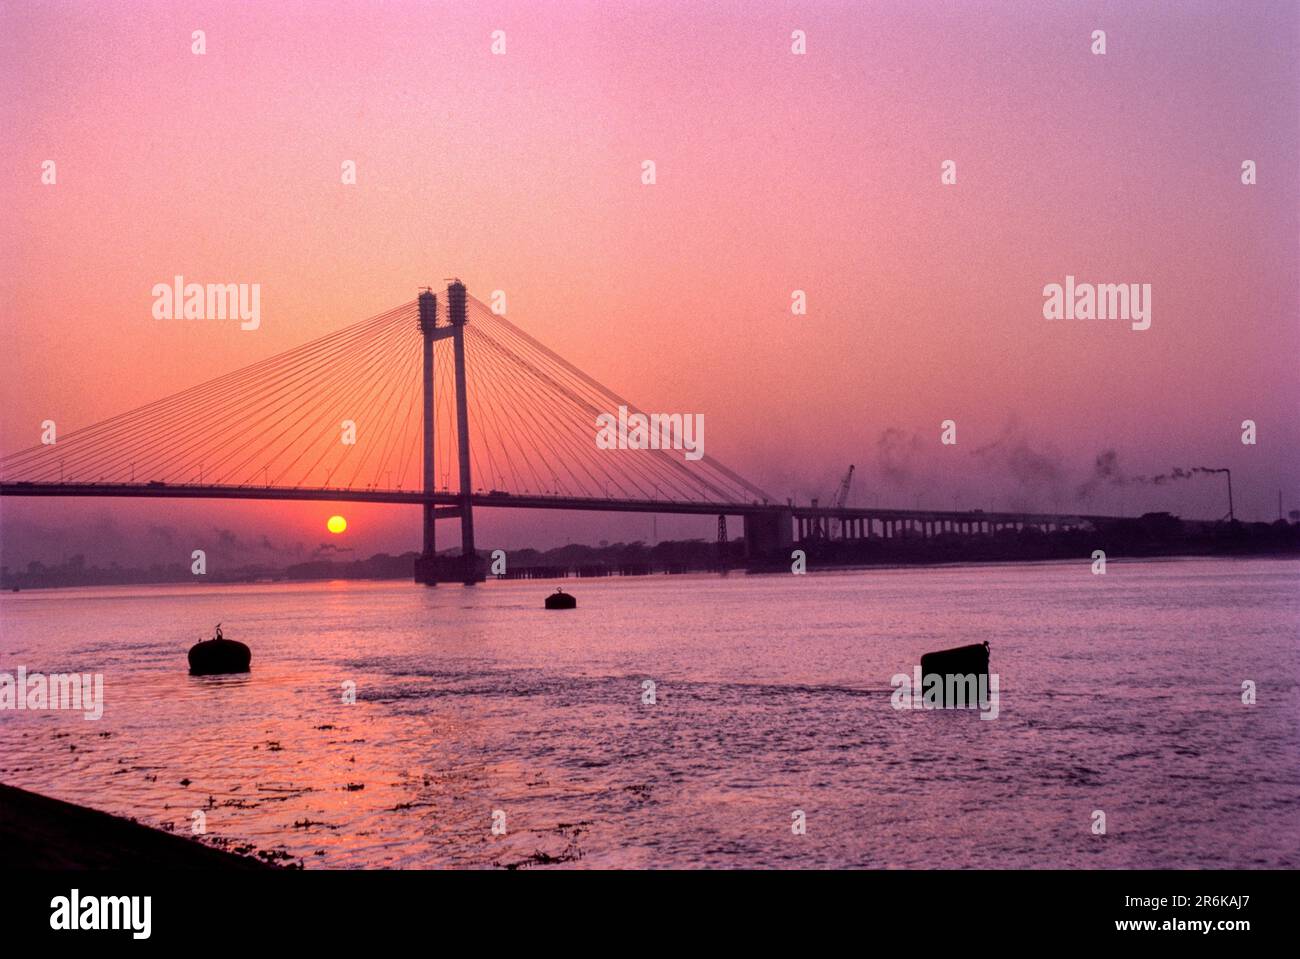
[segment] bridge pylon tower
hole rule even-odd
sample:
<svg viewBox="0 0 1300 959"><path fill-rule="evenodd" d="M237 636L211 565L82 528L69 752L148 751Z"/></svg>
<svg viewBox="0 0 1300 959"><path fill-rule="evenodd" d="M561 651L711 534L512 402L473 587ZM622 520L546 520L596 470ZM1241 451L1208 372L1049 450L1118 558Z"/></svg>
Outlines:
<svg viewBox="0 0 1300 959"><path fill-rule="evenodd" d="M467 321L467 293L465 285L456 278L447 287L447 324L437 324L437 295L430 289L421 290L418 299L418 324L422 335L423 357L423 494L423 545L414 565L414 581L427 585L437 585L438 567L435 543L435 522L438 517L457 516L460 521L462 540L460 577L466 585L483 581L485 577L475 547L472 510L472 489L466 384L464 331ZM447 337L453 340L455 400L459 480L458 505L437 509L434 502L435 484L434 420L436 416L434 382L434 343Z"/></svg>

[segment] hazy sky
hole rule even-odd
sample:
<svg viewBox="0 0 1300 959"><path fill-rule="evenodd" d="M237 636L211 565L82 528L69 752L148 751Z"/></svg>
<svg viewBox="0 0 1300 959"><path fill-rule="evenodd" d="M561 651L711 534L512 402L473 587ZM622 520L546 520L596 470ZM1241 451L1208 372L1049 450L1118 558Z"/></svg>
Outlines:
<svg viewBox="0 0 1300 959"><path fill-rule="evenodd" d="M1279 488L1287 509L1300 508L1296 418L1300 257L1299 6L1292 2L653 2L5 3L0 10L0 316L3 322L0 450L35 444L44 418L67 430L128 409L412 299L418 286L458 274L477 295L506 290L510 320L645 409L704 412L709 452L778 496L828 496L849 462L859 465L852 504L1079 508L1075 492L1099 451L1114 449L1124 470L1142 474L1195 465L1232 467L1239 515L1274 519ZM319 541L329 506L163 505L113 500L77 505L5 499L6 557L26 560L32 524L56 528L81 517L228 528L250 538ZM178 274L203 282L261 283L262 326L153 320L150 288ZM1085 282L1151 284L1152 324L1044 320L1042 288L1070 274ZM648 537L651 520L485 515L481 545ZM1220 480L1201 478L1158 488L1104 488L1089 511L1163 509L1205 518L1226 511ZM350 545L363 553L418 544L414 509L353 508ZM659 533L712 534L711 521L660 522ZM958 422L958 446L939 446L941 420ZM1242 420L1257 421L1258 445L1240 443ZM808 315L790 314L794 289L807 291ZM1257 163L1257 185L1241 184L1242 161ZM356 161L357 184L340 183L342 161ZM793 30L807 32L807 54L791 54ZM956 185L940 183L942 161L956 161ZM492 31L505 30L506 55L491 53ZM191 53L192 31L206 31L206 54ZM1095 29L1106 31L1106 55L1090 52ZM58 183L42 184L42 161L53 159ZM656 162L657 183L640 182L645 159Z"/></svg>

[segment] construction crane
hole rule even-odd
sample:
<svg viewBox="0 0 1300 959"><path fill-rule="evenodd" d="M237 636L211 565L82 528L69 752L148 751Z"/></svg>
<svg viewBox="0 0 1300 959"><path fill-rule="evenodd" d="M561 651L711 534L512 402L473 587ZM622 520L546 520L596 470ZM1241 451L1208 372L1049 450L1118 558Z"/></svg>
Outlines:
<svg viewBox="0 0 1300 959"><path fill-rule="evenodd" d="M845 507L854 472L855 466L851 464L843 477L835 494L832 498L830 506L833 509L841 509ZM844 535L844 522L842 518L835 518L834 521L837 532L837 537L842 539Z"/></svg>

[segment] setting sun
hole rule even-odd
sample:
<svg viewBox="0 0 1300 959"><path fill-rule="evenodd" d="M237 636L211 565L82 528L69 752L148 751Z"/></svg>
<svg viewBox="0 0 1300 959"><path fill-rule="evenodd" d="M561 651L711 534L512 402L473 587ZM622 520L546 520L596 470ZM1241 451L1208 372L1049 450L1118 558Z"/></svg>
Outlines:
<svg viewBox="0 0 1300 959"><path fill-rule="evenodd" d="M327 523L328 530L332 533L339 534L345 531L347 527L347 523L344 517L340 515L335 515L330 517Z"/></svg>

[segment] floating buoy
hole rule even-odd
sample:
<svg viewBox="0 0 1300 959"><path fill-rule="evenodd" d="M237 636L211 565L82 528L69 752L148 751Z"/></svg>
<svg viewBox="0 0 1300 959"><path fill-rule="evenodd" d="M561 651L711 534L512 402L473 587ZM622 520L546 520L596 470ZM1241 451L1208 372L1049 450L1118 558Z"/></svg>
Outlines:
<svg viewBox="0 0 1300 959"><path fill-rule="evenodd" d="M989 665L989 645L987 641L981 644L975 644L924 654L920 660L920 671L923 678L934 674L942 678L938 686L942 706L949 708L970 704L961 702L955 687L948 681L948 677L959 676L972 676L977 684L984 675L986 684ZM949 702L950 692L955 701Z"/></svg>
<svg viewBox="0 0 1300 959"><path fill-rule="evenodd" d="M213 639L201 641L189 649L188 658L191 675L213 675L231 673L242 673L250 671L251 654L249 647L242 643L224 638L218 623Z"/></svg>
<svg viewBox="0 0 1300 959"><path fill-rule="evenodd" d="M545 609L572 609L577 607L576 598L569 594L565 593L559 588L555 593L546 597L545 604Z"/></svg>
<svg viewBox="0 0 1300 959"><path fill-rule="evenodd" d="M988 672L989 658L989 645L987 641L981 644L975 644L923 654L920 661L922 676L933 674L945 675L950 674L983 674Z"/></svg>

